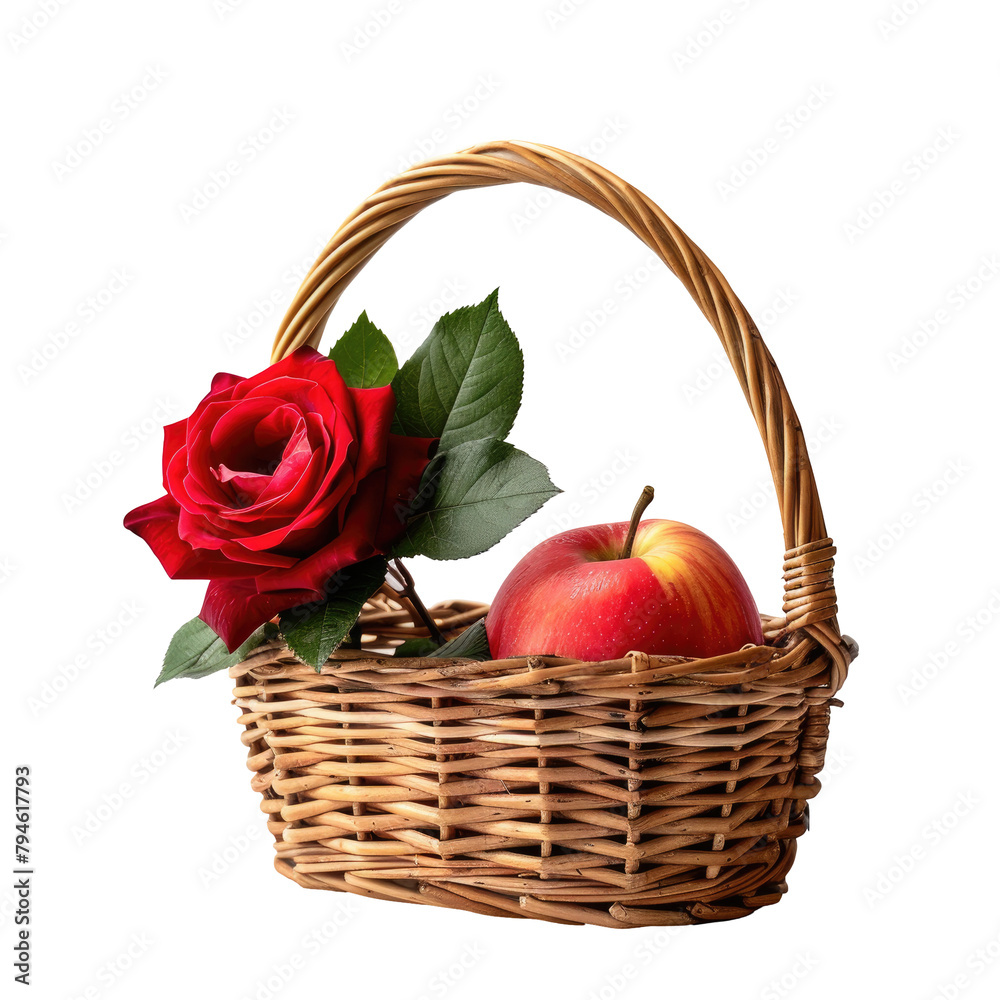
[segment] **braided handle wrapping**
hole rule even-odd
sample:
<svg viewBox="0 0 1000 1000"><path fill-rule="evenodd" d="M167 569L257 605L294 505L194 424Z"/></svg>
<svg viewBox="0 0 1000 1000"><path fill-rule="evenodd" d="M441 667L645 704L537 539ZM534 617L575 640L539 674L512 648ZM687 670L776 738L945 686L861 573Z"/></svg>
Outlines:
<svg viewBox="0 0 1000 1000"><path fill-rule="evenodd" d="M680 280L714 328L733 367L763 439L781 513L785 547L784 576L787 631L804 630L830 652L833 662L830 687L835 691L843 683L851 656L851 646L842 640L837 623L833 570L834 547L826 528L803 432L779 371L748 312L714 264L652 200L619 177L583 157L548 146L524 142L502 141L483 144L414 166L381 186L346 219L308 273L283 319L273 344L272 363L306 343L317 348L327 317L352 279L393 234L426 206L456 191L519 182L537 184L582 200L622 223L655 253Z"/></svg>

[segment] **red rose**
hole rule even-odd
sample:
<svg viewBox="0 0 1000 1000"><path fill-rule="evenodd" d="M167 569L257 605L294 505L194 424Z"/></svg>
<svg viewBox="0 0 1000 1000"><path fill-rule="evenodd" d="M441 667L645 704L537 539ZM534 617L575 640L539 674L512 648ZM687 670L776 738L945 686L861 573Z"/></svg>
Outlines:
<svg viewBox="0 0 1000 1000"><path fill-rule="evenodd" d="M128 513L124 525L144 539L172 578L210 580L200 617L222 637L231 652L273 615L299 604L325 598L330 577L346 566L388 551L404 530L402 512L413 499L434 441L389 433L396 403L391 387L359 389L346 386L333 361L309 347L304 347L250 379L219 373L191 416L164 428L163 477L167 495Z"/></svg>

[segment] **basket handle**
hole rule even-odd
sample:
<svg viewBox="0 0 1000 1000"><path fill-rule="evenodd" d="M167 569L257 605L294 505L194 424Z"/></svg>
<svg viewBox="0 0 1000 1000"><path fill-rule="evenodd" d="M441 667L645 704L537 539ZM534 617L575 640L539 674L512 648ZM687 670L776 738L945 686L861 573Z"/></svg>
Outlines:
<svg viewBox="0 0 1000 1000"><path fill-rule="evenodd" d="M784 564L786 631L805 629L834 655L834 690L846 673L848 654L837 625L833 569L834 546L827 533L803 432L779 372L751 317L714 264L653 201L619 177L581 156L544 145L515 141L496 141L416 165L383 184L346 219L310 270L282 321L273 345L272 363L306 344L317 348L327 317L354 276L395 232L428 205L458 190L518 182L533 183L580 199L622 223L658 255L684 285L718 335L747 398L765 446L779 504L786 548Z"/></svg>

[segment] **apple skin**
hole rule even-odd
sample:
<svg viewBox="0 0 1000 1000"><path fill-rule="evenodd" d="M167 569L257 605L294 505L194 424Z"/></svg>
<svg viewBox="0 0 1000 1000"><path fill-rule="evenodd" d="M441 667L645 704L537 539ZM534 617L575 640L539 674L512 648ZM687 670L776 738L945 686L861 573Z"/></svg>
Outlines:
<svg viewBox="0 0 1000 1000"><path fill-rule="evenodd" d="M653 654L707 657L735 651L747 643L763 644L760 618L749 588L735 563L715 540L687 524L669 520L640 521L630 559L618 558L628 530L627 521L568 530L540 543L526 554L503 582L486 618L486 630L492 656L497 659L528 655L553 655L587 661L617 659L634 650Z"/></svg>

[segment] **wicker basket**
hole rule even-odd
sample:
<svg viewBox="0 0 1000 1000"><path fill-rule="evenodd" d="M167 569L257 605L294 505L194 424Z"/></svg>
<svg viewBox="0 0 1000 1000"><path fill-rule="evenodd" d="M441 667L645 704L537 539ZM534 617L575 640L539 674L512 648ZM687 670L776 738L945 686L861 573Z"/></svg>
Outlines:
<svg viewBox="0 0 1000 1000"><path fill-rule="evenodd" d="M408 601L387 585L365 607L363 649L337 652L318 675L277 642L262 646L231 671L254 783L276 842L276 868L303 886L508 916L617 927L684 924L741 917L780 899L824 761L830 710L858 648L839 632L832 578L834 547L826 532L803 434L778 370L747 312L712 263L648 197L591 161L553 148L522 142L495 142L416 166L383 185L347 219L307 276L275 337L274 362L307 342L317 347L327 316L352 278L391 235L426 206L455 191L524 180L586 201L630 228L679 277L717 332L737 374L765 443L781 511L785 543L783 616L763 618L765 643L704 660L633 652L623 659L594 663L542 656L494 661L392 658L383 653L399 639L427 634ZM453 601L431 611L449 637L485 613L484 605Z"/></svg>

